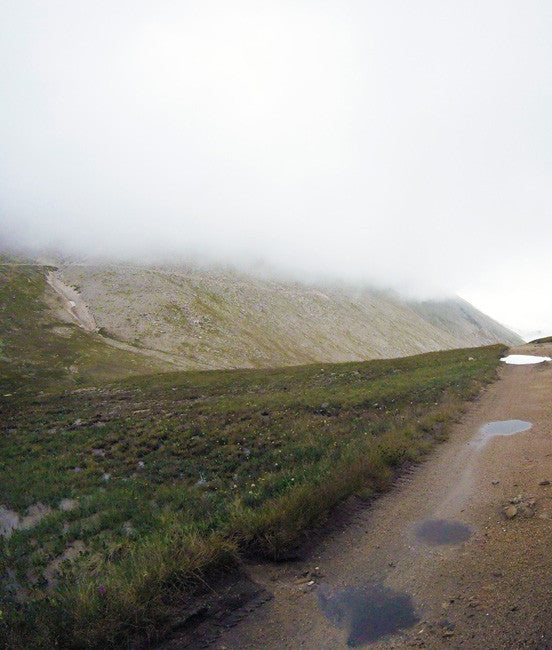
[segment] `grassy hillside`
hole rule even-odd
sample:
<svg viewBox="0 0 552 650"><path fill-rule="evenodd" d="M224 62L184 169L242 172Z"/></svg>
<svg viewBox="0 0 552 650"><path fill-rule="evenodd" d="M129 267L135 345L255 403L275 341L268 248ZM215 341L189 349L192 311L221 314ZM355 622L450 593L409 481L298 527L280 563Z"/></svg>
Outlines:
<svg viewBox="0 0 552 650"><path fill-rule="evenodd" d="M18 390L30 390L34 391L52 388L83 386L95 381L107 380L129 375L156 372L166 369L167 365L139 354L115 348L106 344L105 340L96 334L82 331L64 312L58 296L46 283L46 274L49 268L33 265L16 265L0 264L0 392L7 393Z"/></svg>
<svg viewBox="0 0 552 650"><path fill-rule="evenodd" d="M324 520L338 503L354 493L365 499L387 487L396 471L419 458L446 435L446 425L458 416L464 400L472 398L494 377L504 346L432 353L401 359L339 364L317 364L277 370L246 370L175 373L138 377L61 394L32 396L21 392L0 401L0 488L4 509L0 509L0 522L20 514L28 525L1 539L0 570L2 574L0 632L9 647L122 646L134 639L156 639L173 619L181 617L206 580L246 555L273 558L288 557L305 538L305 532Z"/></svg>
<svg viewBox="0 0 552 650"><path fill-rule="evenodd" d="M531 344L542 344L551 343L552 341L552 336L547 336L549 337L544 337L540 338L530 341Z"/></svg>
<svg viewBox="0 0 552 650"><path fill-rule="evenodd" d="M435 350L484 345L497 342L516 344L522 340L461 300L429 303L408 303L390 294L346 286L319 286L265 279L226 270L173 267L142 267L128 264L114 265L65 264L61 270L66 282L78 288L102 329L117 339L179 355L187 369L251 367L271 367L318 362L337 362L402 356Z"/></svg>

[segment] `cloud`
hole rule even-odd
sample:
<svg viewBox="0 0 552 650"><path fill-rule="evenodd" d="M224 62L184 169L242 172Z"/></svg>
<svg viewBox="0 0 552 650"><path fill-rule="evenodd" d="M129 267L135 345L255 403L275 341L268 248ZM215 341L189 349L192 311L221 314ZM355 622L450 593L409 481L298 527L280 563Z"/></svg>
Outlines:
<svg viewBox="0 0 552 650"><path fill-rule="evenodd" d="M501 279L495 287L515 280L516 267L533 262L535 278L544 273L540 261L551 244L551 40L552 14L544 3L426 1L422 3L345 1L292 3L286 0L177 2L35 2L20 0L3 4L0 30L3 100L0 106L0 228L11 241L109 255L188 254L193 251L228 262L259 259L296 274L322 274L425 289L470 290L480 281L490 287L496 269Z"/></svg>

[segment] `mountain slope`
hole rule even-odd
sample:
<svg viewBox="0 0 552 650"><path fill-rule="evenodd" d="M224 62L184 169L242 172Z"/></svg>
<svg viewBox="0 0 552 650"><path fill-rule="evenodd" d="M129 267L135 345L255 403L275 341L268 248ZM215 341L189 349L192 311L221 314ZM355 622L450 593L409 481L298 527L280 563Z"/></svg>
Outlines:
<svg viewBox="0 0 552 650"><path fill-rule="evenodd" d="M91 310L101 332L121 341L177 355L188 368L264 367L300 364L318 361L333 362L402 356L422 352L500 342L514 344L520 341L519 337L459 299L419 303L407 302L390 294L345 286L324 287L255 277L234 271L178 267L149 267L121 264L115 265L65 264L61 273L65 282L78 290Z"/></svg>
<svg viewBox="0 0 552 650"><path fill-rule="evenodd" d="M174 365L150 358L132 349L121 349L108 344L105 338L93 332L88 332L77 326L58 295L47 283L46 278L51 268L38 265L18 263L14 264L2 263L0 267L0 391L7 397L11 391L22 389L37 392L41 389L53 387L70 388L87 384L131 375L158 372L171 368L175 369Z"/></svg>
<svg viewBox="0 0 552 650"><path fill-rule="evenodd" d="M519 344L523 341L518 335L480 311L463 299L457 298L438 301L430 300L409 303L410 308L427 321L442 330L463 341L465 345L485 345L499 341L510 344Z"/></svg>

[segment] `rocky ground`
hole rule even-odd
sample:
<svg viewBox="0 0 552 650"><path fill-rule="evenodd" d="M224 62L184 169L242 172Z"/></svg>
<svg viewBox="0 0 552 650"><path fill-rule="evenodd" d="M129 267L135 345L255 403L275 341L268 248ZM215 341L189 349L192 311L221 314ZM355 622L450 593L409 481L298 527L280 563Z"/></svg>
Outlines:
<svg viewBox="0 0 552 650"><path fill-rule="evenodd" d="M351 647L396 648L415 647L438 648L552 648L552 362L536 365L502 367L499 381L487 389L453 429L450 438L428 460L371 507L349 505L345 523L329 534L300 562L247 567L252 580L263 589L264 597L253 600L253 604L199 630L193 638L175 638L169 647L256 648L336 648ZM480 430L486 423L507 420L528 421L533 427L516 435L492 437L482 444ZM552 345L539 345L538 350L528 346L511 352L551 355Z"/></svg>

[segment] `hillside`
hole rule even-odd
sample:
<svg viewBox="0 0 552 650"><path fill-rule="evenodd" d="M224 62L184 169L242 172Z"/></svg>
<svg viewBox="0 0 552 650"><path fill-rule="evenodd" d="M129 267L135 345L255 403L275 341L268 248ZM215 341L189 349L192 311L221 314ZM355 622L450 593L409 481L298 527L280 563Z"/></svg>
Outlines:
<svg viewBox="0 0 552 650"><path fill-rule="evenodd" d="M423 318L438 328L448 332L464 342L464 345L482 345L494 343L498 340L510 344L519 344L523 341L518 335L475 308L468 302L460 298L439 301L428 300L410 304L411 309Z"/></svg>
<svg viewBox="0 0 552 650"><path fill-rule="evenodd" d="M158 372L179 366L138 353L128 346L112 346L105 338L94 332L86 331L77 325L66 309L61 298L47 283L46 278L52 268L28 264L5 264L0 264L0 388L8 398L10 391L19 390L35 391L50 387L69 388L131 375Z"/></svg>
<svg viewBox="0 0 552 650"><path fill-rule="evenodd" d="M518 344L521 338L459 299L425 302L407 302L392 294L344 285L320 286L255 277L234 271L178 267L152 267L121 265L65 264L59 273L65 283L77 288L90 308L101 331L115 339L177 355L187 369L249 367L267 367L317 362L337 362L396 357L430 351L496 343Z"/></svg>
<svg viewBox="0 0 552 650"><path fill-rule="evenodd" d="M4 258L0 266L0 371L2 386L10 390L19 387L55 387L69 388L131 375L180 369L187 370L282 366L318 362L358 361L373 358L390 358L438 350L497 343L518 344L521 339L462 300L408 302L393 294L347 286L325 287L253 277L235 271L177 267L151 267L124 265L61 264L57 267Z"/></svg>

